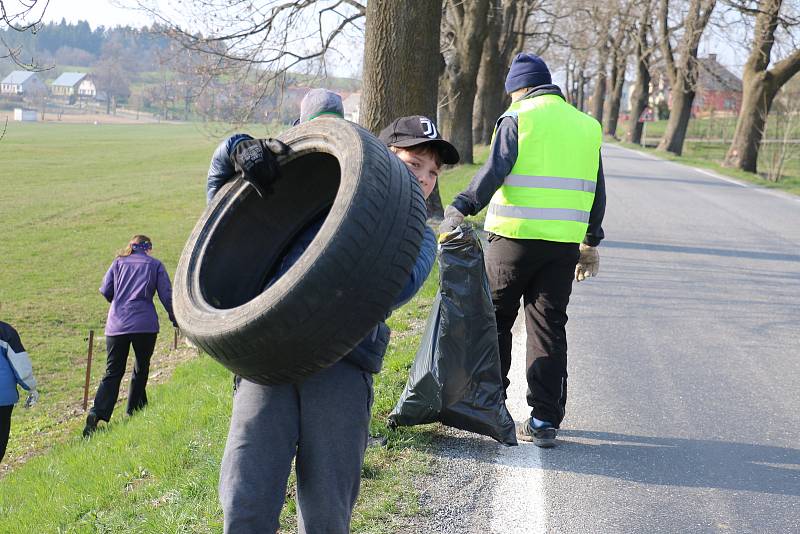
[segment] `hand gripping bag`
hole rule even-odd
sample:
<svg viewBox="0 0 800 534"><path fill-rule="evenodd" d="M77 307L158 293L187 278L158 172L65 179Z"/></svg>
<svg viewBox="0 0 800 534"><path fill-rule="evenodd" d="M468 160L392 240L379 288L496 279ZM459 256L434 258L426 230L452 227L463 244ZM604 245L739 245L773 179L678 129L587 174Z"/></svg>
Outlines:
<svg viewBox="0 0 800 534"><path fill-rule="evenodd" d="M414 360L406 387L388 419L391 427L440 422L445 425L488 436L506 445L517 445L514 422L505 405L505 395L502 381L495 318L485 269L481 244L474 230L467 225L462 225L440 245L440 288L427 321L421 344Z"/></svg>

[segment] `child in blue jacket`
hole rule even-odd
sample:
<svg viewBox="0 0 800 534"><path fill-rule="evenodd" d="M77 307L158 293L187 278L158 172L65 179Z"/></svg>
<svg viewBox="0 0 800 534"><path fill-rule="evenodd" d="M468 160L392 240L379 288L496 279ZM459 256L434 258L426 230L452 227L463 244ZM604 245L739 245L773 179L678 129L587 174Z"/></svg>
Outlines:
<svg viewBox="0 0 800 534"><path fill-rule="evenodd" d="M385 322L379 322L352 352L333 365L297 383L265 386L237 377L230 429L222 461L219 488L226 533L273 533L277 531L293 459L297 478L298 531L302 533L348 533L352 511L359 490L361 469L368 437L371 406L373 400L372 375L380 371L390 332ZM441 139L432 121L417 115L396 120L379 136L418 178L426 199L432 191L442 165L457 163L459 154L451 144ZM252 160L253 151L268 151L266 142L239 134L224 141L214 154L209 174L209 201L219 187L234 176L234 168L244 169L247 164L236 160L245 150ZM395 309L411 299L430 273L436 255L436 240L432 231L426 227L420 251L407 284L395 303ZM301 106L301 123L323 114L343 115L339 95L320 89L309 91ZM281 262L276 278L287 271L310 243L324 220L324 216L295 240ZM266 188L271 177L262 177L262 186ZM252 183L259 183L259 178L242 176ZM266 153L254 159L268 159L273 156Z"/></svg>
<svg viewBox="0 0 800 534"><path fill-rule="evenodd" d="M17 331L10 325L0 320L0 462L3 459L6 449L10 433L11 416L14 406L19 401L18 385L29 392L25 405L27 409L37 402L39 397L30 359L22 344Z"/></svg>

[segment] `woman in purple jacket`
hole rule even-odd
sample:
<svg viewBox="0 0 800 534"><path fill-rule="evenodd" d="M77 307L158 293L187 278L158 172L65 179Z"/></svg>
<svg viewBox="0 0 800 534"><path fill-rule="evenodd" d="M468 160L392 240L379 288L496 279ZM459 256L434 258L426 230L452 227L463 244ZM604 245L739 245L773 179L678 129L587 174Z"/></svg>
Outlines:
<svg viewBox="0 0 800 534"><path fill-rule="evenodd" d="M135 235L115 259L106 274L100 288L101 293L111 305L108 313L105 334L108 355L106 373L102 379L86 421L83 434L86 438L95 431L99 420L109 421L119 394L120 383L125 372L129 350L133 346L136 360L130 385L126 414L130 415L147 404L146 387L150 362L159 329L158 319L153 301L156 292L167 313L171 322L176 325L171 302L171 285L166 269L158 259L151 257L152 241L145 235Z"/></svg>

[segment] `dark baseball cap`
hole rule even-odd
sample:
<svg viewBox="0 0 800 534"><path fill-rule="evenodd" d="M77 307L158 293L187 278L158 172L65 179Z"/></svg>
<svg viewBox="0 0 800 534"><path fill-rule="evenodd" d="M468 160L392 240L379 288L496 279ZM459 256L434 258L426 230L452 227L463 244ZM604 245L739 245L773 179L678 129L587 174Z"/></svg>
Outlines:
<svg viewBox="0 0 800 534"><path fill-rule="evenodd" d="M378 137L388 146L407 148L430 143L439 153L443 164L457 164L460 158L458 151L452 144L442 138L434 122L425 116L415 115L413 116L401 117L395 120L388 126L381 131Z"/></svg>

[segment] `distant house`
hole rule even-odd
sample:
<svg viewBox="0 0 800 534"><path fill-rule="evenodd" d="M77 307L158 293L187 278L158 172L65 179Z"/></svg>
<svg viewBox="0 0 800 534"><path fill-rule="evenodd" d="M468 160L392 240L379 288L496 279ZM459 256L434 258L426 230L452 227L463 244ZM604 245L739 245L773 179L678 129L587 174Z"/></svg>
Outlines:
<svg viewBox="0 0 800 534"><path fill-rule="evenodd" d="M698 79L696 95L692 110L694 116L711 112L721 112L733 115L738 114L741 107L743 87L741 79L718 62L716 54L710 54L705 58L698 58Z"/></svg>
<svg viewBox="0 0 800 534"><path fill-rule="evenodd" d="M353 122L358 122L360 113L360 106L361 92L355 92L350 94L345 98L343 100L344 114L344 118Z"/></svg>
<svg viewBox="0 0 800 534"><path fill-rule="evenodd" d="M65 72L58 77L51 85L51 92L53 96L66 98L73 102L77 97L90 98L94 98L97 93L95 85L90 75L86 73L70 72Z"/></svg>
<svg viewBox="0 0 800 534"><path fill-rule="evenodd" d="M9 95L21 95L28 93L42 91L46 90L46 85L37 77L36 73L24 71L13 71L0 82L0 94Z"/></svg>

